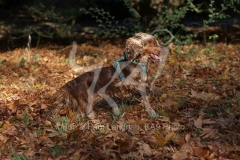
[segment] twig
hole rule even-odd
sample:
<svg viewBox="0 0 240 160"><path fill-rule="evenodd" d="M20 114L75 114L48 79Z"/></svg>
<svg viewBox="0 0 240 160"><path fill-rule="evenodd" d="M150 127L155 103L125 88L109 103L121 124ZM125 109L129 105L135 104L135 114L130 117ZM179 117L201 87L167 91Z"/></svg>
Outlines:
<svg viewBox="0 0 240 160"><path fill-rule="evenodd" d="M27 46L25 49L27 53L27 61L30 62L31 60L31 46L30 48L31 44L31 36L29 33L28 37L28 41Z"/></svg>
<svg viewBox="0 0 240 160"><path fill-rule="evenodd" d="M176 37L167 29L156 29L158 30L153 30L155 31L151 32L151 36L152 35L158 32L164 32L164 31L169 33L171 37L167 42L162 45L167 46L170 42L171 44L172 40Z"/></svg>
<svg viewBox="0 0 240 160"><path fill-rule="evenodd" d="M53 37L52 35L48 36L50 35L45 35L36 30L37 29L32 28L32 30L42 37L50 38L54 38Z"/></svg>

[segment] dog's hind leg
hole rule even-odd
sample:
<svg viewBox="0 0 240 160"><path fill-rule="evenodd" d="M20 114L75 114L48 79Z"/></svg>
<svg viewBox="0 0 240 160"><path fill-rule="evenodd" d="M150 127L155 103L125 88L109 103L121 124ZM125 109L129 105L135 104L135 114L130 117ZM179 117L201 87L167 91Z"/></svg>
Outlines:
<svg viewBox="0 0 240 160"><path fill-rule="evenodd" d="M90 88L89 87L87 91L88 97L88 101L87 106L85 110L85 112L88 118L90 119L94 119L95 117L95 115L93 109L93 98L94 94L92 89L96 86L94 85L93 87L93 83Z"/></svg>

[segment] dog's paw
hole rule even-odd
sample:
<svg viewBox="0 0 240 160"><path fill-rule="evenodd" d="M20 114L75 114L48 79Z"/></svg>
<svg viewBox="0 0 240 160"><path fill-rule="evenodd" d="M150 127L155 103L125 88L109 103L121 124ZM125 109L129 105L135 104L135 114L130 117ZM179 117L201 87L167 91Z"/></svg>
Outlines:
<svg viewBox="0 0 240 160"><path fill-rule="evenodd" d="M93 119L95 118L95 115L93 111L87 115L88 118L92 120Z"/></svg>
<svg viewBox="0 0 240 160"><path fill-rule="evenodd" d="M116 116L120 116L121 114L121 112L118 107L114 107L113 110L114 115Z"/></svg>

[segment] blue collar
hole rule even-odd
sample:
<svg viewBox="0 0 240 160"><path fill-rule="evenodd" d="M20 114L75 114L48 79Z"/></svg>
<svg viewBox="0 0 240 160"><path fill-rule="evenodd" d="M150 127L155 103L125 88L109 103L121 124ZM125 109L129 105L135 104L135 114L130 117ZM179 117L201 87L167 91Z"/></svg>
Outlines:
<svg viewBox="0 0 240 160"><path fill-rule="evenodd" d="M125 79L125 78L122 73L120 67L119 62L122 61L127 61L126 55L124 53L120 58L120 59L115 60L113 66L116 70L120 79L122 80L120 81L124 81ZM146 77L147 67L145 65L141 65L136 61L134 59L133 63L138 65L142 70L142 77Z"/></svg>
<svg viewBox="0 0 240 160"><path fill-rule="evenodd" d="M126 56L124 53L120 58L120 59L115 60L113 66L116 70L120 79L122 80L120 81L124 81L125 79L125 78L121 72L120 66L119 63L121 61L126 61L127 59L126 60Z"/></svg>

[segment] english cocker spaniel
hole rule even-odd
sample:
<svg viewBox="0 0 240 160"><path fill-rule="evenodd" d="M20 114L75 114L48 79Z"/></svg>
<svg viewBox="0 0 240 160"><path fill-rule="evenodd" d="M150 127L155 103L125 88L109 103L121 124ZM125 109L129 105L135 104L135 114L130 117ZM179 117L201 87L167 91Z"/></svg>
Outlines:
<svg viewBox="0 0 240 160"><path fill-rule="evenodd" d="M151 117L156 117L155 111L151 108L146 91L146 86L147 74L149 69L149 65L150 61L157 63L161 62L162 60L159 55L164 52L168 52L167 48L160 45L154 36L146 33L138 33L128 39L127 39L125 48L123 54L119 59L115 60L113 65L107 67L103 67L92 70L84 73L80 75L74 79L68 82L59 89L53 96L54 106L51 111L56 114L60 114L61 110L67 107L75 111L83 112L88 118L93 119L95 116L93 111L94 101L95 95L100 95L103 99L107 101L112 108L115 115L120 115L120 112L117 103L110 97L116 94L122 94L122 91L126 91L126 88L133 87L138 90L141 94L142 99L144 103L145 109Z"/></svg>

